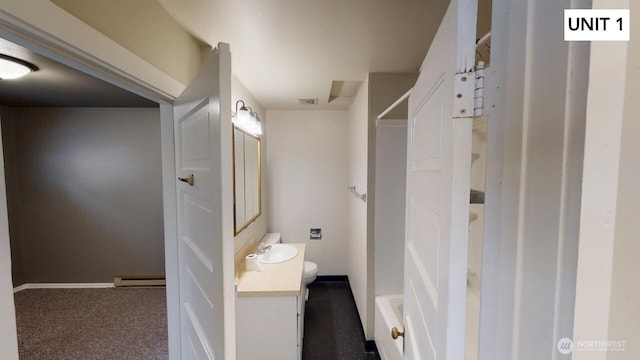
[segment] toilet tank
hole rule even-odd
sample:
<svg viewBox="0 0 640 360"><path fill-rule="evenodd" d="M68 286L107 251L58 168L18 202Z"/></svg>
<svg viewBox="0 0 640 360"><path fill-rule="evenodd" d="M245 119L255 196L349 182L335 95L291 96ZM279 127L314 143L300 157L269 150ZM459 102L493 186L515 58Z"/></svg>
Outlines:
<svg viewBox="0 0 640 360"><path fill-rule="evenodd" d="M262 239L260 242L263 246L268 246L282 242L281 234L279 233L267 233Z"/></svg>

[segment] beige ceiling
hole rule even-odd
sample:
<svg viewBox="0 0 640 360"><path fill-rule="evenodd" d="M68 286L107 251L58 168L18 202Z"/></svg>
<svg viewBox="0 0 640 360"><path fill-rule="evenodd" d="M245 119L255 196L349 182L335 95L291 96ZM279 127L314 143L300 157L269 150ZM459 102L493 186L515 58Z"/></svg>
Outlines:
<svg viewBox="0 0 640 360"><path fill-rule="evenodd" d="M158 0L163 7L184 27L195 36L210 44L216 44L220 41L228 42L231 46L234 73L262 104L266 109L292 109L310 107L298 105L298 98L319 98L319 105L311 105L315 109L345 109L350 101L328 102L333 81L362 81L368 72L414 72L418 70L448 4L448 0L200 0Z"/></svg>

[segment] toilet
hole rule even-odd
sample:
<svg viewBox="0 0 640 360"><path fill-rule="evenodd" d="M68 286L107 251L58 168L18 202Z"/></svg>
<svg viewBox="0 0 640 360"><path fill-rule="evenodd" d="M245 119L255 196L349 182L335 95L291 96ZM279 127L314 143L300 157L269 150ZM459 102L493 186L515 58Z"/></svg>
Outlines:
<svg viewBox="0 0 640 360"><path fill-rule="evenodd" d="M309 261L304 261L304 266L303 275L306 286L307 285L311 284L317 277L319 271L316 263Z"/></svg>
<svg viewBox="0 0 640 360"><path fill-rule="evenodd" d="M305 284L308 285L315 281L317 277L319 270L317 264L313 262L304 260L303 277ZM282 243L281 233L267 233L260 242L264 246L268 246L279 243Z"/></svg>

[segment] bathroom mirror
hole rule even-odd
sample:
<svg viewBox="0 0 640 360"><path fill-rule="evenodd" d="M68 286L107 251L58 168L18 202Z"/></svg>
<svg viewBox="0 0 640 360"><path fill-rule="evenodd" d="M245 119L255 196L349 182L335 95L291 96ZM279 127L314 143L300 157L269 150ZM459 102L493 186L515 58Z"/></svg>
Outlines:
<svg viewBox="0 0 640 360"><path fill-rule="evenodd" d="M234 176L234 234L236 235L248 226L261 215L261 182L260 139L234 126L233 136Z"/></svg>

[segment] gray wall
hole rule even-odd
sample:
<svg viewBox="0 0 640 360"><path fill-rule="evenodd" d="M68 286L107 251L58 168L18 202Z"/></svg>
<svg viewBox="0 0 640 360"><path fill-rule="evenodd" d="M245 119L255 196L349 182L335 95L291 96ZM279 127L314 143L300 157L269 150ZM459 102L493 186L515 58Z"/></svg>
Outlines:
<svg viewBox="0 0 640 360"><path fill-rule="evenodd" d="M114 276L120 274L164 274L164 251L159 110L155 109L12 108L2 114L2 129L7 185L14 286L27 282L111 282Z"/></svg>

